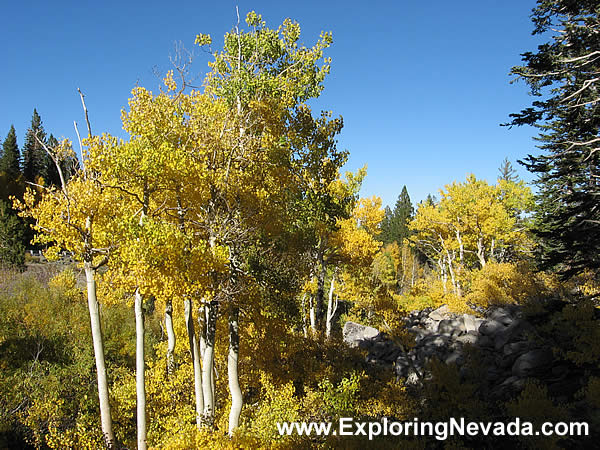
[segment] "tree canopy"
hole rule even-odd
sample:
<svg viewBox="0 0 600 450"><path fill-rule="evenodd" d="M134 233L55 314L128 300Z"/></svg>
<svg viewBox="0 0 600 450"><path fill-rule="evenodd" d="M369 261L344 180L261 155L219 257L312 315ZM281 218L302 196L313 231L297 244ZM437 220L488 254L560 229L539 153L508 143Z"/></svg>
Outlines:
<svg viewBox="0 0 600 450"><path fill-rule="evenodd" d="M600 112L598 106L600 99L598 92L600 61L598 57L600 49L597 37L600 27L600 14L595 1L539 0L533 12L534 34L549 36L548 41L538 46L537 51L522 53L524 65L512 68L512 73L527 83L536 99L531 106L511 115L511 125L531 124L540 130L539 141L542 154L530 155L521 162L538 177L536 183L539 189L534 231L539 239L539 260L541 268L557 270L567 277L581 272L586 268L600 268L600 249L598 237L600 230L600 211L597 199L600 193L598 180Z"/></svg>

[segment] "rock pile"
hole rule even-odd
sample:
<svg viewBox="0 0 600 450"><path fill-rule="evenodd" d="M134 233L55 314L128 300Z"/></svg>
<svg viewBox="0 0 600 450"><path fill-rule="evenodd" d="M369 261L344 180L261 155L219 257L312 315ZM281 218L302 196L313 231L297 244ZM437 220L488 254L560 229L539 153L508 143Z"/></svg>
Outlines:
<svg viewBox="0 0 600 450"><path fill-rule="evenodd" d="M397 376L413 383L423 376L426 365L433 357L447 364L456 364L460 369L461 376L468 377L470 368L465 364L467 347L472 350L484 371L483 379L479 380L492 397L500 397L523 388L526 377L537 377L555 385L558 392L568 382L569 368L555 361L551 348L543 343L537 335L534 326L522 317L521 310L517 306L499 307L488 310L482 318L467 314L453 314L445 305L435 310L412 311L405 320L406 327L415 337L415 346L405 352L384 334L373 328L350 322L346 323L343 330L344 340L348 345L361 348L367 351L367 362L393 367Z"/></svg>

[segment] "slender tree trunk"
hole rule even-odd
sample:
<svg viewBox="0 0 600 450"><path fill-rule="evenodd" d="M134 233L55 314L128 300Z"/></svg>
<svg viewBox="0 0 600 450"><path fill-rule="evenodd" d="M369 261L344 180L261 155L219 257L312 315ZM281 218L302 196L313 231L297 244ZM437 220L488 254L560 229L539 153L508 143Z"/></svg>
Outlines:
<svg viewBox="0 0 600 450"><path fill-rule="evenodd" d="M443 289L443 294L446 295L447 293L447 275L445 259L441 256L438 260L438 265L440 268L440 275L442 283Z"/></svg>
<svg viewBox="0 0 600 450"><path fill-rule="evenodd" d="M214 401L214 354L215 338L218 304L216 301L212 301L204 307L207 309L206 318L206 347L204 353L202 372L202 381L204 401L204 420L207 425L212 427L214 420L214 410L215 406Z"/></svg>
<svg viewBox="0 0 600 450"><path fill-rule="evenodd" d="M195 333L192 309L192 301L190 297L186 297L184 301L185 317L186 323L193 366L194 374L195 403L196 413L196 424L198 429L200 429L202 425L202 418L204 411L204 398L202 388L202 372L199 347L197 338Z"/></svg>
<svg viewBox="0 0 600 450"><path fill-rule="evenodd" d="M229 388L231 396L231 408L229 416L229 436L233 436L234 430L239 426L239 422L243 401L242 394L239 383L238 365L239 355L239 307L232 305L229 320L229 338L230 336L228 359L228 376Z"/></svg>
<svg viewBox="0 0 600 450"><path fill-rule="evenodd" d="M145 333L144 323L143 302L143 298L138 288L136 289L135 296L136 342L136 387L137 409L137 446L138 450L144 450L147 448L146 417L145 373L144 337Z"/></svg>
<svg viewBox="0 0 600 450"><path fill-rule="evenodd" d="M326 338L329 339L331 335L332 322L337 309L337 299L334 305L333 297L335 280L335 271L332 276L329 294L327 311L326 324Z"/></svg>
<svg viewBox="0 0 600 450"><path fill-rule="evenodd" d="M176 338L173 325L173 319L172 314L173 310L172 303L171 299L169 299L165 307L165 326L167 334L168 343L167 352L167 372L170 377L174 372L175 367L174 358L174 351L176 343Z"/></svg>
<svg viewBox="0 0 600 450"><path fill-rule="evenodd" d="M484 246L483 239L481 236L478 240L477 245L478 247L477 254L480 264L481 268L484 268L486 264L485 254L485 250Z"/></svg>
<svg viewBox="0 0 600 450"><path fill-rule="evenodd" d="M204 298L198 310L199 339L200 353L201 359L203 360L206 347L206 310L204 306Z"/></svg>
<svg viewBox="0 0 600 450"><path fill-rule="evenodd" d="M306 299L307 295L305 292L302 297L301 303L302 317L302 324L303 334L306 339L308 336L307 314L306 307Z"/></svg>
<svg viewBox="0 0 600 450"><path fill-rule="evenodd" d="M311 334L316 337L317 330L316 319L316 315L314 301L312 294L309 297L309 315Z"/></svg>
<svg viewBox="0 0 600 450"><path fill-rule="evenodd" d="M93 269L90 261L86 261L84 264L87 286L88 305L89 311L94 352L96 365L101 424L102 431L107 448L112 448L116 445L112 428L112 424L107 377L104 355L103 340L102 336L99 309L96 293L95 270Z"/></svg>

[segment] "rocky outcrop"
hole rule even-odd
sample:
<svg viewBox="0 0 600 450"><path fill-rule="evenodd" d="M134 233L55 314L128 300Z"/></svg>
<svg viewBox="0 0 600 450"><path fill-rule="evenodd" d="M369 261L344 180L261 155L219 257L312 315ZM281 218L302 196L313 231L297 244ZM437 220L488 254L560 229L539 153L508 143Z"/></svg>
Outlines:
<svg viewBox="0 0 600 450"><path fill-rule="evenodd" d="M547 378L556 385L568 381L569 369L556 360L551 349L540 340L533 325L524 319L519 308L514 306L492 308L479 317L468 314L454 314L445 305L435 310L412 311L405 319L406 329L415 336L415 346L405 352L383 333L373 328L350 322L344 326L344 340L348 345L361 348L367 351L366 359L368 363L383 365L393 368L398 378L405 378L407 383L413 383L426 376L427 365L434 357L447 364L456 364L462 377L472 376L471 368L466 362L469 355L476 359L483 373L482 385L491 397L500 397L522 389L527 377Z"/></svg>

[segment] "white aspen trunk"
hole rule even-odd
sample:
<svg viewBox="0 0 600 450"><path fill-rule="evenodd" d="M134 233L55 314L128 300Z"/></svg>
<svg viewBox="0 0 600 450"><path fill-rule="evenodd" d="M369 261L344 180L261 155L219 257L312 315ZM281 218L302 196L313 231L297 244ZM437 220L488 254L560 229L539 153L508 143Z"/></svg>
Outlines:
<svg viewBox="0 0 600 450"><path fill-rule="evenodd" d="M412 256L412 265L411 284L411 288L415 287L414 286L416 273L416 258L414 254Z"/></svg>
<svg viewBox="0 0 600 450"><path fill-rule="evenodd" d="M462 290L460 286L460 284L455 274L453 267L453 262L455 258L455 256L451 257L449 252L447 250L447 259L449 271L451 278L452 283L455 294L459 297L462 297Z"/></svg>
<svg viewBox="0 0 600 450"><path fill-rule="evenodd" d="M456 233L457 240L459 244L459 252L460 264L463 265L464 265L464 246L461 235L459 230L457 228Z"/></svg>
<svg viewBox="0 0 600 450"><path fill-rule="evenodd" d="M207 324L206 315L206 311L204 307L204 299L198 310L199 337L200 355L202 360L203 360L206 347L206 322Z"/></svg>
<svg viewBox="0 0 600 450"><path fill-rule="evenodd" d="M316 318L315 307L312 295L310 296L309 297L309 315L311 334L315 337L317 332L316 325Z"/></svg>
<svg viewBox="0 0 600 450"><path fill-rule="evenodd" d="M239 383L238 365L239 355L239 308L236 306L232 306L229 322L229 333L230 337L228 359L228 381L231 398L231 408L229 416L229 426L228 430L229 436L233 436L234 431L239 425L239 420L243 403L242 393Z"/></svg>
<svg viewBox="0 0 600 450"><path fill-rule="evenodd" d="M215 336L218 304L214 301L205 306L207 311L206 342L206 347L204 353L202 372L202 382L204 401L204 421L208 426L212 426L214 419L214 354Z"/></svg>
<svg viewBox="0 0 600 450"><path fill-rule="evenodd" d="M144 333L145 335L143 305L143 297L137 288L135 294L135 311L136 333L136 388L137 410L137 446L138 450L143 450L147 449L146 415L145 376Z"/></svg>
<svg viewBox="0 0 600 450"><path fill-rule="evenodd" d="M185 317L193 366L194 376L195 403L196 413L196 424L198 429L200 429L202 425L202 418L204 411L204 398L202 388L202 372L199 347L194 327L192 303L191 298L186 297L184 303Z"/></svg>
<svg viewBox="0 0 600 450"><path fill-rule="evenodd" d="M443 289L443 294L446 295L447 293L447 277L446 266L444 258L440 256L438 260L438 265L440 268L440 275L442 283Z"/></svg>
<svg viewBox="0 0 600 450"><path fill-rule="evenodd" d="M478 246L477 255L482 269L483 268L484 268L486 264L485 254L485 250L482 237L481 236L478 240L477 245Z"/></svg>
<svg viewBox="0 0 600 450"><path fill-rule="evenodd" d="M330 288L329 293L327 310L326 325L326 338L329 339L331 335L332 322L337 308L337 300L334 306L333 295L334 291L335 275L335 271L332 276Z"/></svg>
<svg viewBox="0 0 600 450"><path fill-rule="evenodd" d="M101 426L105 444L107 448L112 448L116 445L112 428L112 424L106 368L105 364L103 342L99 310L99 305L97 299L96 291L95 272L91 265L91 262L87 261L83 264L86 276L88 304L96 367L100 412Z"/></svg>
<svg viewBox="0 0 600 450"><path fill-rule="evenodd" d="M165 307L165 327L167 334L168 343L166 359L167 359L167 373L170 377L174 372L175 367L174 358L174 351L176 343L176 336L174 331L173 322L172 311L173 313L172 301L169 299Z"/></svg>
<svg viewBox="0 0 600 450"><path fill-rule="evenodd" d="M491 260L495 259L495 238L492 238L491 243L490 253L489 256Z"/></svg>

